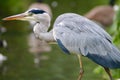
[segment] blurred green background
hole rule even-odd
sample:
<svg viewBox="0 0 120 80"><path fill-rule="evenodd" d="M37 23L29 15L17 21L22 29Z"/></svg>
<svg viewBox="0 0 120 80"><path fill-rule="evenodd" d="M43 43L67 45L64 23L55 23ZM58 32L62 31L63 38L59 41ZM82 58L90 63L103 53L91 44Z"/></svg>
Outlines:
<svg viewBox="0 0 120 80"><path fill-rule="evenodd" d="M77 78L79 74L79 63L77 57L74 55L67 55L62 52L57 45L51 45L52 47L52 51L50 52L46 52L40 55L45 56L49 59L45 60L41 60L40 65L40 66L36 68L33 61L34 57L29 51L28 41L27 38L29 34L29 26L28 22L18 21L4 21L0 20L0 24L7 28L7 32L1 35L2 40L3 39L6 39L8 43L8 50L4 49L0 49L0 52L4 54L4 55L8 57L7 61L4 62L3 66L0 67L0 80L77 80ZM83 15L91 9L99 5L107 5L109 1L110 0L55 0L45 0L43 1L51 6L53 15L52 24L58 15L63 14L61 13L72 12L77 13ZM5 17L23 12L27 10L29 6L30 5L35 2L37 2L34 0L0 0L0 19L1 19ZM83 57L84 70L85 70L84 76L82 80L104 80L103 77L103 76L105 73L96 74L94 71L98 65L97 65L91 61L86 58ZM118 39L119 41L119 32L120 34L119 30L114 36L115 39L116 37L116 43ZM119 21L117 18L115 22L114 21L114 26L118 27L118 23ZM115 71L113 71L113 73L118 71L118 73L119 73L117 77L119 77L120 73L119 69ZM52 6L53 3L57 3L57 6L55 7ZM112 35L116 30L115 28L114 31L111 31ZM101 69L100 68L96 70L99 70L101 73ZM116 36L117 34L117 38Z"/></svg>

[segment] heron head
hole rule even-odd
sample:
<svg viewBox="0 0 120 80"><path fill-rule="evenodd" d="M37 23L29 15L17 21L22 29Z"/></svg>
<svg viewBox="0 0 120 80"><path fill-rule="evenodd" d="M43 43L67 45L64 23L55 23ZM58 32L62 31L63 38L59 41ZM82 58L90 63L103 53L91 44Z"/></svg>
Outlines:
<svg viewBox="0 0 120 80"><path fill-rule="evenodd" d="M34 8L32 9L31 9L23 13L11 16L5 18L2 20L18 20L31 21L36 21L37 22L42 21L47 19L50 20L50 18L49 14L45 11L40 9Z"/></svg>

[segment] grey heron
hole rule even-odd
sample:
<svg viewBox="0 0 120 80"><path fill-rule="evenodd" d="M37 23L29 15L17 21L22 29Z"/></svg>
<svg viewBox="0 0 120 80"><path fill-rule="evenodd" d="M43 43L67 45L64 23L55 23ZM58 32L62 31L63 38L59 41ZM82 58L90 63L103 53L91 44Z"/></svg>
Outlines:
<svg viewBox="0 0 120 80"><path fill-rule="evenodd" d="M36 22L36 23L33 29L34 33L36 36L37 37L41 38L41 37L49 41L56 40L59 46L65 53L70 54L74 53L74 54L78 55L80 63L80 74L78 80L81 80L83 73L83 68L81 59L81 55L87 57L96 63L100 65L104 68L110 79L111 80L113 80L109 68L113 69L118 68L120 68L120 51L116 48L112 42L111 36L98 25L92 21L82 16L75 13L65 13L57 17L57 18L53 26L53 36L45 37L48 36L47 32L43 30L47 30L49 28L51 19L50 18L49 14L43 10L37 9L32 9L30 10L29 10L24 13L19 14L4 18L3 20L23 20L28 21L32 20ZM54 40L53 38L54 35ZM44 33L44 37L43 35Z"/></svg>
<svg viewBox="0 0 120 80"><path fill-rule="evenodd" d="M114 7L115 3L116 0L109 0L109 5L101 5L94 8L84 15L86 17L89 19L96 21L101 24L105 27L110 26L113 22L114 17L115 13Z"/></svg>

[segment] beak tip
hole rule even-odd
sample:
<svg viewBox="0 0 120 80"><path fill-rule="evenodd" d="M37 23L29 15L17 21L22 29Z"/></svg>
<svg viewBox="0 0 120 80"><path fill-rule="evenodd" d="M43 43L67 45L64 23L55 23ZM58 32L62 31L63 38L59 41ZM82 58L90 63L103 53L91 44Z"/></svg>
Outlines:
<svg viewBox="0 0 120 80"><path fill-rule="evenodd" d="M20 14L11 16L3 18L2 20L6 21L15 20L24 20L24 19L26 16L27 15L22 13Z"/></svg>
<svg viewBox="0 0 120 80"><path fill-rule="evenodd" d="M6 17L6 18L1 19L4 21L12 20L10 18Z"/></svg>
<svg viewBox="0 0 120 80"><path fill-rule="evenodd" d="M19 20L25 16L22 14L18 14L20 15L15 15L3 18L2 20L6 21L15 20Z"/></svg>

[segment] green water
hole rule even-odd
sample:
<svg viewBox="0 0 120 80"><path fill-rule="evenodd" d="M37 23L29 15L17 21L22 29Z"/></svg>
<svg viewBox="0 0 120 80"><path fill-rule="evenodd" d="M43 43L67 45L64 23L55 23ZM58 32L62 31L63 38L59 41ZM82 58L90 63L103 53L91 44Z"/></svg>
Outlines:
<svg viewBox="0 0 120 80"><path fill-rule="evenodd" d="M34 59L34 56L27 50L29 49L27 37L29 35L28 26L27 28L28 24L26 22L16 21L11 21L9 22L3 22L3 25L7 27L8 28L8 32L2 35L2 38L6 39L8 43L8 50L4 49L1 49L1 52L8 57L8 58L7 62L6 60L2 68L0 68L1 71L0 76L0 80L77 80L77 78L79 74L79 63L76 55L69 55L65 54L61 51L57 45L51 45L52 47L52 51L50 52L42 53L41 56L45 56L48 58L45 60L41 60L40 65L39 67L35 67L33 59ZM90 9L96 5L102 4L106 4L107 2L108 1L100 0L62 0L58 0L58 5L56 8L52 8L54 18L53 16L53 18L52 22L54 22L55 18L62 13L69 12L74 12L79 14L83 14L90 10ZM102 80L102 74L100 75L93 73L94 68L98 66L97 65L91 61L86 58L83 57L83 61L84 67L85 72L82 80ZM50 6L53 1L54 0L46 0L46 4L47 2Z"/></svg>
<svg viewBox="0 0 120 80"><path fill-rule="evenodd" d="M8 59L4 64L5 67L7 67L7 69L4 74L1 74L0 80L34 80L77 80L77 79L79 72L79 63L77 57L78 56L72 55L68 55L63 53L56 45L52 45L52 51L48 53L44 53L40 56L45 56L49 58L46 60L41 60L40 65L40 66L36 68L33 61L34 57L33 56L28 50L27 41L27 37L26 39L27 33L26 35L24 34L16 33L17 35L9 33L10 34L6 34L7 37L5 37L8 42L9 46L7 52L6 50L2 50L5 51L4 54L5 55L9 58ZM89 79L90 80L98 80L99 77L100 79L102 75L98 75L94 73L93 72L94 68L98 65L95 64L91 61L86 58L83 58L84 69L85 71L84 75L83 80Z"/></svg>

